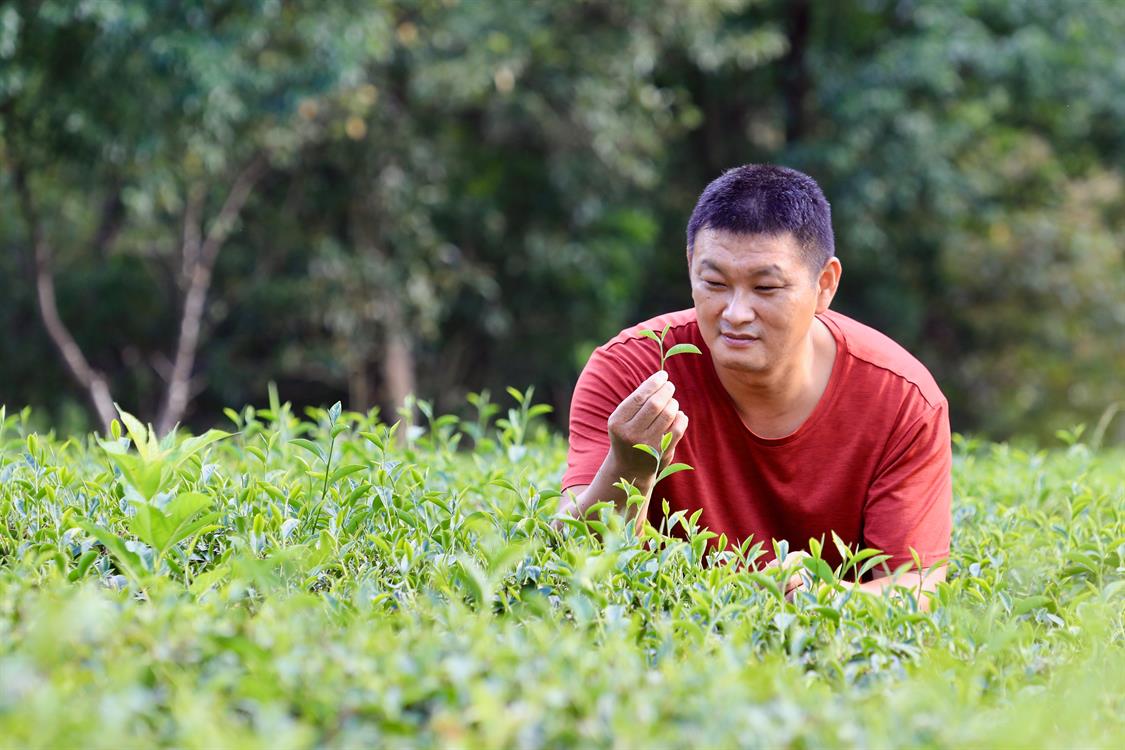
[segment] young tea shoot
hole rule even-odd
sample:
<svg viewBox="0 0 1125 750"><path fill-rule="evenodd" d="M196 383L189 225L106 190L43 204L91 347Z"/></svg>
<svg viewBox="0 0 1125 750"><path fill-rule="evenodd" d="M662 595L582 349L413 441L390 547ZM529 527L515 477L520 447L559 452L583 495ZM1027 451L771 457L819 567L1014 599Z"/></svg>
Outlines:
<svg viewBox="0 0 1125 750"><path fill-rule="evenodd" d="M693 344L686 343L676 344L665 350L665 340L670 329L670 324L664 327L662 331L658 333L650 329L645 329L640 331L640 335L651 339L657 343L660 355L660 370L666 369L666 361L673 356L686 353L701 354L701 350Z"/></svg>
<svg viewBox="0 0 1125 750"><path fill-rule="evenodd" d="M638 523L643 525L645 513L649 505L654 487L663 479L680 471L693 470L692 466L682 463L675 463L662 467L663 459L674 437L670 432L662 435L659 448L641 443L635 444L634 448L649 454L656 462L656 479L650 486L644 496L644 501L638 513ZM639 334L656 342L660 356L660 370L665 370L667 360L673 356L686 353L701 354L701 350L693 344L686 343L676 344L665 350L665 341L671 326L666 324L660 333L647 329L642 330Z"/></svg>

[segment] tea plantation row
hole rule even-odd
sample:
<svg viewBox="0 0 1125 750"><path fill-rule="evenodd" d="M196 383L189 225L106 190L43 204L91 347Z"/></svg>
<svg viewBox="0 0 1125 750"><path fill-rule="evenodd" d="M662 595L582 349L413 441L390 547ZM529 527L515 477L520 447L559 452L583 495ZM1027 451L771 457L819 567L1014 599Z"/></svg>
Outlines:
<svg viewBox="0 0 1125 750"><path fill-rule="evenodd" d="M1125 455L1083 446L1038 453L956 439L953 551L949 579L926 614L906 589L891 597L848 595L834 583L839 569L787 602L777 587L785 571L754 572L751 544L718 555L688 517L669 519L674 536L651 531L643 538L605 509L587 522L552 524L566 443L537 424L528 393L498 422L487 398L473 397L474 418L434 417L424 401L414 404L421 423L393 429L371 415L314 410L302 421L274 399L270 409L234 414L235 431L158 442L128 418L122 434L66 440L28 433L25 414L0 414L0 738L12 747L544 747L1125 746Z"/></svg>

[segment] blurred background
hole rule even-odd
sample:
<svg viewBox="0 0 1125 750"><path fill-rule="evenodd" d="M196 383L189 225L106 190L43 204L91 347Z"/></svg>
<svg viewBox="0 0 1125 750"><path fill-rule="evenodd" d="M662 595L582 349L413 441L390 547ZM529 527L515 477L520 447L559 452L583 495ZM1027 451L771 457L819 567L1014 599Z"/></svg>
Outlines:
<svg viewBox="0 0 1125 750"><path fill-rule="evenodd" d="M0 6L0 401L64 432L99 428L116 402L159 426L228 424L222 408L265 403L268 382L298 406L342 400L347 409L393 411L412 392L444 411L463 411L468 393L531 385L564 428L571 388L590 351L622 328L656 313L691 306L684 257L684 227L699 191L725 168L749 162L780 162L814 175L831 201L844 279L834 307L890 334L928 365L951 401L954 430L996 438L1020 436L1048 444L1058 428L1098 423L1125 395L1125 4L1116 0L769 1L735 0L261 0L177 2L118 0L9 0ZM1125 440L1125 417L1102 423L1106 442Z"/></svg>

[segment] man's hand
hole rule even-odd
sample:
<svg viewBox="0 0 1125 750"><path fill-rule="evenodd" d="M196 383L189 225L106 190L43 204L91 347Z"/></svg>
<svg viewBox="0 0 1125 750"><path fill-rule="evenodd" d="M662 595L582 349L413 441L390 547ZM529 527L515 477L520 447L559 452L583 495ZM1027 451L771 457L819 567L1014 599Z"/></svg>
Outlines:
<svg viewBox="0 0 1125 750"><path fill-rule="evenodd" d="M806 570L803 565L803 560L812 556L804 551L795 551L789 553L785 558L784 565L794 571L786 581L784 591L786 598L791 600L794 593L804 587L804 580L801 575L801 571ZM763 569L779 567L783 564L776 558L765 565Z"/></svg>
<svg viewBox="0 0 1125 750"><path fill-rule="evenodd" d="M570 488L571 497L563 499L559 511L575 516L581 515L594 503L601 500L613 502L620 511L625 511L626 494L616 484L624 478L645 496L651 490L658 471L650 455L633 446L643 444L659 449L663 435L670 432L673 438L661 459L660 469L670 464L676 447L684 435L688 425L688 416L680 411L667 372L661 370L643 382L621 402L606 421L610 447L600 469L590 485ZM642 524L647 512L647 505L634 511L630 509L626 516L631 519L635 513L638 524Z"/></svg>
<svg viewBox="0 0 1125 750"><path fill-rule="evenodd" d="M881 595L887 589L897 586L908 588L915 592L921 611L928 611L931 603L925 593L934 591L939 583L946 579L947 565L925 571L924 575L915 569L906 572L897 581L884 572L874 572L873 580L861 582L843 581L839 582L844 588L875 595ZM784 591L786 598L791 601L797 592L806 588L805 579L800 572L806 570L803 564L804 559L812 557L809 553L802 551L795 551L788 554L784 563L786 567L795 568L796 572L788 578ZM765 565L764 569L778 567L782 564L776 558ZM804 576L812 576L807 571Z"/></svg>
<svg viewBox="0 0 1125 750"><path fill-rule="evenodd" d="M643 382L628 396L622 401L608 419L608 432L610 440L610 458L616 464L638 478L656 473L648 455L633 447L638 444L649 445L659 450L662 436L670 432L673 438L661 461L661 468L670 463L676 447L684 435L688 425L688 416L680 411L678 402L674 397L675 386L669 381L667 371L661 370Z"/></svg>

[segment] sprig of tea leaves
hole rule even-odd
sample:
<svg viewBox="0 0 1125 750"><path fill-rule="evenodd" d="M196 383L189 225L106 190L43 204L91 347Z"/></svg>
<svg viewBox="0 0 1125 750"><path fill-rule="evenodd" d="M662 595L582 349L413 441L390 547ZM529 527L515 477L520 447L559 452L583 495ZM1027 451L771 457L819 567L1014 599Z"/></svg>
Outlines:
<svg viewBox="0 0 1125 750"><path fill-rule="evenodd" d="M670 328L670 324L666 324L662 331L658 333L650 329L645 329L640 331L640 335L651 339L656 342L659 348L660 356L660 369L665 370L666 361L673 356L687 353L702 354L701 350L693 344L687 343L676 344L665 351L665 340Z"/></svg>

